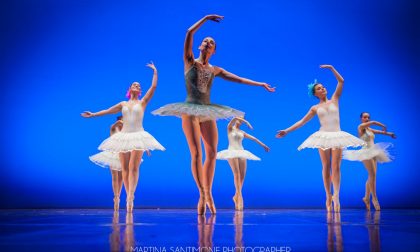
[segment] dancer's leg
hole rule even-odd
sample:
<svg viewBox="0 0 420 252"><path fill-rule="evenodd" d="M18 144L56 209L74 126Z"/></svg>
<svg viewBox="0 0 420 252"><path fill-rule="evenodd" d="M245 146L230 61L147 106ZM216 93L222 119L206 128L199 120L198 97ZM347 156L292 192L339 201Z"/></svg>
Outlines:
<svg viewBox="0 0 420 252"><path fill-rule="evenodd" d="M323 150L318 148L320 157L322 164L322 172L324 187L326 195L326 207L327 211L331 211L332 196L331 191L331 173L330 169L331 165L331 149Z"/></svg>
<svg viewBox="0 0 420 252"><path fill-rule="evenodd" d="M363 163L368 173L368 177L366 183L366 188L365 197L362 199L365 204L367 210L370 210L370 196L372 192L372 188L373 170L373 164L372 160L364 160Z"/></svg>
<svg viewBox="0 0 420 252"><path fill-rule="evenodd" d="M242 190L245 177L246 173L247 165L247 160L245 159L239 159L239 170L241 178L240 188L239 192L240 192L239 196L238 196L239 210L243 210L243 201Z"/></svg>
<svg viewBox="0 0 420 252"><path fill-rule="evenodd" d="M121 171L113 170L115 169L110 169L112 178L112 186L114 197L114 210L117 211L119 210L120 195L122 186L122 180Z"/></svg>
<svg viewBox="0 0 420 252"><path fill-rule="evenodd" d="M204 175L205 181L205 193L206 203L213 214L216 213L216 210L212 195L212 187L215 170L217 150L218 138L218 134L216 122L213 120L202 122L200 124L201 134L203 138L204 142L205 152L205 156L206 156L203 168L205 176Z"/></svg>
<svg viewBox="0 0 420 252"><path fill-rule="evenodd" d="M139 174L140 165L143 152L142 150L133 150L131 152L129 164L129 191L127 199L127 211L131 212L133 208L134 195L138 184Z"/></svg>
<svg viewBox="0 0 420 252"><path fill-rule="evenodd" d="M182 125L183 129L189 148L191 156L191 171L200 195L200 198L197 207L198 214L203 214L205 211L204 188L204 182L205 184L204 175L202 169L202 160L201 135L199 121L195 116L182 115Z"/></svg>
<svg viewBox="0 0 420 252"><path fill-rule="evenodd" d="M122 177L123 185L124 185L127 197L128 197L129 191L129 162L131 153L130 152L126 152L124 153L119 153L119 157L122 169Z"/></svg>
<svg viewBox="0 0 420 252"><path fill-rule="evenodd" d="M238 201L237 199L240 192L241 180L241 178L239 168L239 159L237 158L231 158L233 159L228 159L229 164L232 170L234 178L235 194L233 198L233 200L235 204L235 209L238 210Z"/></svg>
<svg viewBox="0 0 420 252"><path fill-rule="evenodd" d="M341 206L340 207L339 195L340 191L341 175L341 171L342 149L333 149L331 152L332 159L331 163L332 173L332 178L333 188L334 190L333 195L334 211L336 212L340 212Z"/></svg>

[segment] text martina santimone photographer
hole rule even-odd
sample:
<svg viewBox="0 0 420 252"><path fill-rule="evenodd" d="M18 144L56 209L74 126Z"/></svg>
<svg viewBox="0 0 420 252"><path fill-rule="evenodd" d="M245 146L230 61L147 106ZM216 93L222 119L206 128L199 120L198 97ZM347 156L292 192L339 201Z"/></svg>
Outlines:
<svg viewBox="0 0 420 252"><path fill-rule="evenodd" d="M256 246L234 247L230 246L200 247L191 247L187 246L183 247L172 246L168 247L142 246L144 247L138 246L134 247L131 247L131 251L136 252L238 252L236 251L245 252L291 252L293 249L289 246Z"/></svg>

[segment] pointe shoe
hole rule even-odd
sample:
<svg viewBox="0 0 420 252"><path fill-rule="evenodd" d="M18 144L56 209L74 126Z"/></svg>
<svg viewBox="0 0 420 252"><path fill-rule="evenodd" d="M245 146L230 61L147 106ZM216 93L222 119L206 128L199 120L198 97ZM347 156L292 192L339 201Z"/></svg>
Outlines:
<svg viewBox="0 0 420 252"><path fill-rule="evenodd" d="M364 203L366 207L366 210L369 211L371 210L370 205L370 203L369 198L364 197L363 199L362 197L362 200Z"/></svg>
<svg viewBox="0 0 420 252"><path fill-rule="evenodd" d="M327 212L331 212L332 210L332 196L327 196L326 202L325 205L326 203L326 208Z"/></svg>
<svg viewBox="0 0 420 252"><path fill-rule="evenodd" d="M372 202L376 211L380 211L380 205L377 198L372 198Z"/></svg>
<svg viewBox="0 0 420 252"><path fill-rule="evenodd" d="M332 198L334 206L334 212L340 212L341 208L338 195L334 195Z"/></svg>
<svg viewBox="0 0 420 252"><path fill-rule="evenodd" d="M238 196L237 201L237 205L236 210L241 211L243 211L243 200L242 196Z"/></svg>
<svg viewBox="0 0 420 252"><path fill-rule="evenodd" d="M204 215L206 210L206 205L204 200L201 196L197 205L197 214L200 215Z"/></svg>
<svg viewBox="0 0 420 252"><path fill-rule="evenodd" d="M113 202L114 200L114 211L119 211L120 198L118 197L114 197Z"/></svg>
<svg viewBox="0 0 420 252"><path fill-rule="evenodd" d="M205 196L205 203L206 205L209 209L212 214L216 214L216 208L214 204L214 202L212 196L208 193L206 193Z"/></svg>
<svg viewBox="0 0 420 252"><path fill-rule="evenodd" d="M133 212L134 202L134 197L128 197L127 199L126 208L128 213L132 213Z"/></svg>

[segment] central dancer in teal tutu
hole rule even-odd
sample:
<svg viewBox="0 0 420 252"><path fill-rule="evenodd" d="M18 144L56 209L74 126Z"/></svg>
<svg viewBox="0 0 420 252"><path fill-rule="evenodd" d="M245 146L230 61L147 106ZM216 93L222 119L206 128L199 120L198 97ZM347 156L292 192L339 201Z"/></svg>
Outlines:
<svg viewBox="0 0 420 252"><path fill-rule="evenodd" d="M216 43L214 39L210 37L204 38L199 47L200 53L199 57L195 59L192 48L193 44L193 34L208 20L219 22L223 19L223 16L215 15L207 15L190 27L187 32L184 45L184 73L186 82L187 98L185 102L169 104L154 111L152 113L158 115L168 115L181 117L183 130L189 146L191 157L191 167L193 176L200 194L197 210L198 214L204 214L207 205L212 214L216 213L216 209L212 195L212 186L215 168L218 139L218 134L216 120L221 118L225 119L244 115L244 113L229 107L210 103L210 92L214 77L217 76L229 81L241 83L265 88L268 92L273 92L276 90L267 83L255 81L237 76L219 67L210 64L209 60L216 50ZM206 157L203 166L202 159L201 139L203 139Z"/></svg>

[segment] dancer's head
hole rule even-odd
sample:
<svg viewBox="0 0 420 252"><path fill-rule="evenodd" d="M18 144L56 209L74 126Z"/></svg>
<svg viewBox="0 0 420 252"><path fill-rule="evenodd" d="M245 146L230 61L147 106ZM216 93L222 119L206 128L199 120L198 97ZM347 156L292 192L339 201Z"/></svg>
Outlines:
<svg viewBox="0 0 420 252"><path fill-rule="evenodd" d="M120 115L121 116L116 117L116 121L119 121L123 119L124 118Z"/></svg>
<svg viewBox="0 0 420 252"><path fill-rule="evenodd" d="M200 52L204 54L212 55L215 53L216 49L216 44L215 40L211 37L207 37L205 38L204 38L199 47Z"/></svg>
<svg viewBox="0 0 420 252"><path fill-rule="evenodd" d="M127 89L126 97L130 99L131 98L131 94L133 94L135 96L140 97L141 93L141 89L140 84L139 82L133 82L130 86L128 90Z"/></svg>
<svg viewBox="0 0 420 252"><path fill-rule="evenodd" d="M235 125L238 129L243 123L243 121L239 120L237 120L235 121ZM239 116L239 118L244 119L244 116Z"/></svg>
<svg viewBox="0 0 420 252"><path fill-rule="evenodd" d="M322 85L322 83L317 82L316 78L313 82L308 85L308 95L311 97L318 97L316 98L321 99L325 97L326 97L327 93L327 89Z"/></svg>
<svg viewBox="0 0 420 252"><path fill-rule="evenodd" d="M360 115L360 119L362 123L365 123L370 121L370 114L367 112L362 112Z"/></svg>

